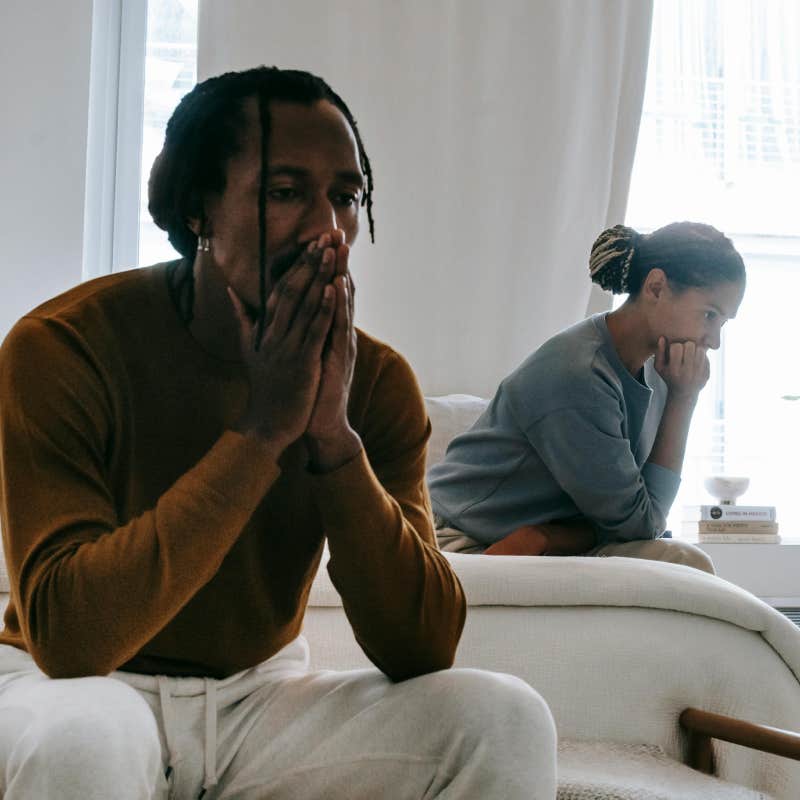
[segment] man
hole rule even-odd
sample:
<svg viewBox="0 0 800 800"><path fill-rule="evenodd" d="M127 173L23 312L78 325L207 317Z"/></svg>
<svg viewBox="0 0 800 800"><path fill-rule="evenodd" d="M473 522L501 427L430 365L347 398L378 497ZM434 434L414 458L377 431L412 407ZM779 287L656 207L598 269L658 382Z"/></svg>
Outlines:
<svg viewBox="0 0 800 800"><path fill-rule="evenodd" d="M414 797L536 798L554 796L554 732L549 711L535 692L514 678L467 670L449 670L464 620L465 601L456 578L434 544L423 462L429 426L414 374L398 353L354 328L349 249L358 234L360 207L366 206L372 233L372 173L355 121L343 101L321 79L304 72L260 68L207 80L185 97L169 122L165 144L150 177L150 209L184 259L94 280L44 304L15 325L0 353L0 438L3 532L13 594L0 638L0 796L17 798L339 798ZM326 540L330 551L329 571L361 647L380 671L312 673L300 630L308 592Z"/></svg>

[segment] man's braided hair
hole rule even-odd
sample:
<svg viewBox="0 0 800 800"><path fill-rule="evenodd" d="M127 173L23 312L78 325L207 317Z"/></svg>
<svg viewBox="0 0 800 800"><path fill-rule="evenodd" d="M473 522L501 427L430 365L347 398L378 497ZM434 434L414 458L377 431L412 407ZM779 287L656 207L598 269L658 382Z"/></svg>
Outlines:
<svg viewBox="0 0 800 800"><path fill-rule="evenodd" d="M259 238L259 278L260 306L256 342L260 341L263 330L266 302L266 241L267 165L271 124L270 103L274 101L309 105L321 100L330 102L342 113L352 129L357 144L360 165L366 179L366 188L362 200L368 215L370 238L374 243L374 223L372 211L373 180L370 162L363 145L356 121L343 99L322 79L308 72L262 66L245 71L226 73L199 83L179 103L167 124L164 147L152 166L149 182L149 210L156 224L167 232L169 241L184 258L171 270L170 285L174 299L185 321L190 322L193 316L194 288L193 266L199 236L190 229L188 219L195 218L204 223L203 199L206 194L224 192L227 161L241 148L240 134L245 123L245 100L257 97L261 132L261 175L258 200Z"/></svg>

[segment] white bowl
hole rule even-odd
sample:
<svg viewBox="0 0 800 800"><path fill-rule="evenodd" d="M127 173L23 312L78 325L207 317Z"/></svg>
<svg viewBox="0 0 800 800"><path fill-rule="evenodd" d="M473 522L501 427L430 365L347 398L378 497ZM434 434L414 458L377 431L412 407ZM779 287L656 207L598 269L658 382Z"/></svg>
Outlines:
<svg viewBox="0 0 800 800"><path fill-rule="evenodd" d="M749 486L750 479L747 477L739 477L724 475L716 475L705 478L704 483L706 490L722 504L735 504L737 498L743 494Z"/></svg>

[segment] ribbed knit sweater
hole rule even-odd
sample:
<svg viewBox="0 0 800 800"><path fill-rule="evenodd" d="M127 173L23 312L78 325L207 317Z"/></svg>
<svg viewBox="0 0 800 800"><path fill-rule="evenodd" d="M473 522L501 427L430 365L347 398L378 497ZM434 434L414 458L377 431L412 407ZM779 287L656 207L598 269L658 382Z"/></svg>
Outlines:
<svg viewBox="0 0 800 800"><path fill-rule="evenodd" d="M12 593L0 641L27 650L46 673L54 677L106 674L116 669L155 674L224 677L267 659L299 634L310 588L327 538L331 556L328 568L358 640L368 657L394 680L449 666L464 622L465 601L456 577L435 545L424 478L425 450L430 428L420 390L409 365L391 348L359 331L357 359L347 414L364 445L361 454L331 473L313 474L302 438L288 448L277 463L266 463L262 449L231 429L246 407L249 388L242 363L212 357L191 335L170 300L164 264L89 281L40 306L17 323L0 348L0 516Z"/></svg>

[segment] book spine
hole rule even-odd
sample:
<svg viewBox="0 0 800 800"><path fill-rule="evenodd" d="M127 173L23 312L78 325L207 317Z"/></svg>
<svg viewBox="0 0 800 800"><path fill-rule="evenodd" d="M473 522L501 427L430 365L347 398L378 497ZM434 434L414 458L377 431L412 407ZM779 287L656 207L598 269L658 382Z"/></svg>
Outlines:
<svg viewBox="0 0 800 800"><path fill-rule="evenodd" d="M754 520L748 521L723 520L711 521L704 520L697 522L682 522L682 528L685 532L702 533L706 532L729 533L779 533L779 523L774 522Z"/></svg>
<svg viewBox="0 0 800 800"><path fill-rule="evenodd" d="M757 534L735 533L702 533L697 536L698 543L744 543L767 544L775 544L780 543L781 537L777 534Z"/></svg>
<svg viewBox="0 0 800 800"><path fill-rule="evenodd" d="M756 507L738 506L714 506L704 505L697 507L689 507L685 509L686 515L694 520L707 521L747 521L751 520L770 521L776 521L776 508L771 506Z"/></svg>

